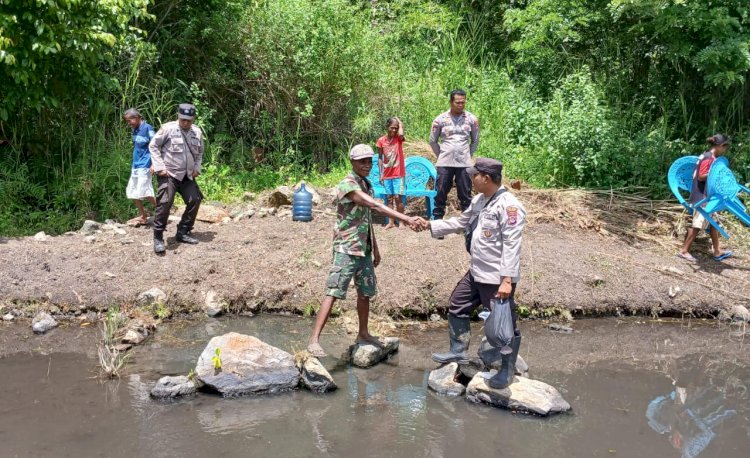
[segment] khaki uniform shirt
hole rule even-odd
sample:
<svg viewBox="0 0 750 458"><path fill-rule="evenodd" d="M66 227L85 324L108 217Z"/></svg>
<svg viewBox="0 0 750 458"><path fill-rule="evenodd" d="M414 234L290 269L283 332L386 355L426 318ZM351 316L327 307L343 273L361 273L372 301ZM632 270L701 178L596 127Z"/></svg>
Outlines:
<svg viewBox="0 0 750 458"><path fill-rule="evenodd" d="M472 158L479 144L479 125L478 118L471 113L467 111L456 117L452 116L450 110L441 114L433 121L430 138L430 145L437 158L436 166L445 167L469 167L473 165Z"/></svg>
<svg viewBox="0 0 750 458"><path fill-rule="evenodd" d="M520 280L520 263L522 232L525 222L526 211L516 197L506 190L498 196L485 208L486 203L489 199L482 194L475 196L472 200L470 207L459 216L446 220L431 221L432 236L436 238L452 233L462 232L475 218L480 219L472 234L471 253L471 272L477 282L495 285L499 285L504 277L511 277L514 284Z"/></svg>
<svg viewBox="0 0 750 458"><path fill-rule="evenodd" d="M187 133L181 130L177 121L172 121L163 125L152 139L149 146L154 172L166 171L171 177L181 180L186 177L192 180L192 171L200 173L204 147L202 132L197 126L193 125Z"/></svg>

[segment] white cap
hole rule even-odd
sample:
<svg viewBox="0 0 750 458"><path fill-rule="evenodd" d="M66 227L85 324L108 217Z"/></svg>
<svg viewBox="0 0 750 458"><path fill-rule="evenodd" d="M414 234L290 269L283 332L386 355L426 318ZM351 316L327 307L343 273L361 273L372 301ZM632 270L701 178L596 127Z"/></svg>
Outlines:
<svg viewBox="0 0 750 458"><path fill-rule="evenodd" d="M367 158L371 158L374 156L374 152L372 148L368 145L364 144L359 144L354 146L351 150L348 157L352 160L357 160Z"/></svg>

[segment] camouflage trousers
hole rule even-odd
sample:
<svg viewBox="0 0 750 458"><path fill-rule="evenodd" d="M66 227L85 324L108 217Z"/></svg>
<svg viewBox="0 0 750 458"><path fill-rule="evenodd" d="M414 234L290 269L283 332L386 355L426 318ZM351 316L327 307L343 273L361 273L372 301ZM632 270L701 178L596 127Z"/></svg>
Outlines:
<svg viewBox="0 0 750 458"><path fill-rule="evenodd" d="M374 297L377 293L376 280L373 262L371 253L367 253L364 257L360 256L355 256L338 252L334 252L333 264L330 269L326 284L327 291L325 295L334 297L338 299L345 299L348 287L353 277L358 294L367 297Z"/></svg>

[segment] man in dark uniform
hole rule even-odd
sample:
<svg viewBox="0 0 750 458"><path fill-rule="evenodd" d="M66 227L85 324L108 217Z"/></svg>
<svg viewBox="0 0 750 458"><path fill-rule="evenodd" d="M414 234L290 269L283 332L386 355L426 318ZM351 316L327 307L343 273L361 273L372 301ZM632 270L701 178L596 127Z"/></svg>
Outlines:
<svg viewBox="0 0 750 458"><path fill-rule="evenodd" d="M194 179L200 174L204 147L202 131L193 124L196 114L196 108L191 104L180 104L178 108L178 119L163 125L150 142L149 146L154 172L157 176L157 206L153 223L154 233L154 251L158 254L164 253L166 249L163 234L167 224L170 211L176 193L180 194L187 206L177 227L176 241L195 245L199 241L188 234L193 228L203 195Z"/></svg>

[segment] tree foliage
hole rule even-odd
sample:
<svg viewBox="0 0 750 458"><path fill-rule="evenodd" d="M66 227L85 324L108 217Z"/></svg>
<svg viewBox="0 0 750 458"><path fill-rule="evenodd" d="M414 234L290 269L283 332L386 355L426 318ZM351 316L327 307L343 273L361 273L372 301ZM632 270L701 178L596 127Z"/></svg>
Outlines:
<svg viewBox="0 0 750 458"><path fill-rule="evenodd" d="M405 122L408 139L426 139L433 116L447 108L447 94L458 86L468 91L468 109L480 117L483 128L479 154L504 160L508 176L517 176L539 186L648 186L656 194L664 191L664 174L674 157L699 152L707 135L720 131L736 137L730 155L733 169L746 181L750 180L750 85L750 4L743 0L103 0L0 0L0 197L12 203L0 207L0 233L26 233L36 230L65 231L84 218L125 217L132 208L122 194L131 148L129 132L120 119L122 110L135 105L154 126L173 117L176 103L193 101L208 140L202 186L211 198L225 198L340 167L352 142L372 142L383 133L383 120L396 114Z"/></svg>
<svg viewBox="0 0 750 458"><path fill-rule="evenodd" d="M119 75L107 73L104 66L113 62L119 49L139 39L140 31L135 24L148 18L146 7L149 0L0 0L0 86L2 93L0 100L0 119L7 120L9 116L26 109L53 108L59 106L63 99L79 96L83 93L96 96L98 90L117 86Z"/></svg>

